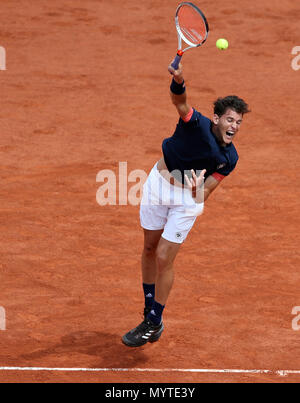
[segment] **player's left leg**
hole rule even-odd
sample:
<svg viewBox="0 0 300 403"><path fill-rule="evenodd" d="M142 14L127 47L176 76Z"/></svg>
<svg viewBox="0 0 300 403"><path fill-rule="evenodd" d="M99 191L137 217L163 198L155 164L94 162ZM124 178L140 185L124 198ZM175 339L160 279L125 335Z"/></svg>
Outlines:
<svg viewBox="0 0 300 403"><path fill-rule="evenodd" d="M163 229L161 230L148 230L144 229L144 245L142 255L142 275L143 283L150 284L154 284L156 277L156 253L157 247L161 238L161 234L163 233Z"/></svg>
<svg viewBox="0 0 300 403"><path fill-rule="evenodd" d="M144 245L141 262L142 274L142 280L144 296L145 300L144 313L144 319L149 314L153 305L154 300L155 296L155 282L157 273L156 256L156 250L160 240L163 230L148 230L144 229Z"/></svg>
<svg viewBox="0 0 300 403"><path fill-rule="evenodd" d="M180 248L180 244L170 242L163 238L160 238L155 254L156 260L156 273L155 290L156 296L151 311L141 324L124 335L122 339L123 343L130 347L138 347L150 342L150 343L158 341L164 329L164 326L162 320L162 314L173 284L174 277L173 264L176 256Z"/></svg>
<svg viewBox="0 0 300 403"><path fill-rule="evenodd" d="M168 298L173 285L174 277L174 271L173 264L182 244L187 237L196 220L196 216L187 212L187 209L183 206L175 206L169 208L168 219L156 250L156 264L157 274L155 284L155 297L152 308L147 318L156 325L162 323L162 315Z"/></svg>
<svg viewBox="0 0 300 403"><path fill-rule="evenodd" d="M156 250L156 258L157 272L155 284L156 284L156 295L155 299L160 305L165 305L173 285L174 277L174 269L173 267L174 261L179 251L181 244L171 242L161 237L158 246Z"/></svg>
<svg viewBox="0 0 300 403"><path fill-rule="evenodd" d="M196 219L194 209L186 209L190 206L194 207L195 203L192 198L189 189L183 191L181 188L171 185L159 175L156 165L152 170L144 187L144 192L140 210L141 224L145 231L149 242L144 246L142 271L143 273L143 280L152 283L155 277L155 283L149 284L153 288L144 289L145 295L149 292L149 295L155 292L155 297L149 314L146 314L143 322L135 328L125 334L122 339L124 344L131 347L136 347L141 346L149 342L157 341L160 337L164 329L162 318L162 314L173 284L174 278L174 273L173 264L182 243L184 242ZM161 237L156 249L153 240L157 242L159 234ZM149 191L148 186L153 185L161 183L161 186L153 186ZM185 194L188 194L187 200L189 204L185 205ZM154 189L159 190L158 194L150 191Z"/></svg>

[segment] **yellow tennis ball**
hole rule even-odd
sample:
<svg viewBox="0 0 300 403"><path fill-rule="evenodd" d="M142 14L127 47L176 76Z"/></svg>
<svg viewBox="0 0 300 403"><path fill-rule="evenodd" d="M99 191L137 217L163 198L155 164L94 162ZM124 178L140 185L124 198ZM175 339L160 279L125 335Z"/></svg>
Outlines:
<svg viewBox="0 0 300 403"><path fill-rule="evenodd" d="M216 43L217 48L221 50L226 50L228 48L229 44L227 40L222 38L220 39L218 39Z"/></svg>

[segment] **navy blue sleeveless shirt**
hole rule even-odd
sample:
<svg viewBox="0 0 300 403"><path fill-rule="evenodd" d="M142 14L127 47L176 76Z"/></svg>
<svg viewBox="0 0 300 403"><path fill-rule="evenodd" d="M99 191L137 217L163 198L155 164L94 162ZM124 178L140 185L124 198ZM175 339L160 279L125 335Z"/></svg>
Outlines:
<svg viewBox="0 0 300 403"><path fill-rule="evenodd" d="M163 153L166 165L170 173L180 182L184 183L184 175L192 169L196 172L206 169L205 179L212 174L217 180L221 180L230 174L236 166L239 157L234 145L232 143L224 147L220 145L212 131L212 121L193 108L193 114L189 121L185 122L180 118L173 136L164 140L162 146ZM188 174L189 178L192 175Z"/></svg>

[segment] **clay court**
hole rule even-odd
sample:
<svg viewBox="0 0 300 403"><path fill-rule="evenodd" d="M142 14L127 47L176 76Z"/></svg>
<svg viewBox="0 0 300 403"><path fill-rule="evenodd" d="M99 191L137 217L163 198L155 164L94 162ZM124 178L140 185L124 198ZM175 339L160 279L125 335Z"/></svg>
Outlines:
<svg viewBox="0 0 300 403"><path fill-rule="evenodd" d="M0 4L0 45L6 49L6 71L0 71L1 93L1 187L0 194L1 262L0 304L6 311L6 330L0 331L0 382L175 382L300 382L299 344L300 332L292 329L292 309L299 305L300 181L299 140L300 71L292 69L292 49L299 45L300 6L293 0L231 1L230 5L220 0L195 2L205 13L211 29L208 41L202 48L188 52L183 59L189 103L210 118L213 104L217 97L235 94L245 99L253 112L246 117L235 144L240 156L238 167L212 195L177 258L175 283L164 314L166 330L159 342L134 350L121 344L121 336L141 321L143 306L140 269L143 235L139 225L139 207L130 205L100 206L96 200L98 172L107 168L118 174L119 162L128 162L128 172L138 169L148 172L160 157L163 138L172 136L178 117L169 97L170 76L166 68L175 55L177 43L174 18L178 0L84 0L9 0ZM227 51L217 51L215 44L219 37L226 37L231 45ZM77 372L58 370L64 368L85 369Z"/></svg>

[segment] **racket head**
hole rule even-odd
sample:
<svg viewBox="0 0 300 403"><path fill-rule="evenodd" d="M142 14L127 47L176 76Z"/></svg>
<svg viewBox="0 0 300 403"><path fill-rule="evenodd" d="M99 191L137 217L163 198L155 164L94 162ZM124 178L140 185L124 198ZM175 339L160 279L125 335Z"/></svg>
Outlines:
<svg viewBox="0 0 300 403"><path fill-rule="evenodd" d="M185 43L191 47L198 47L205 43L208 37L209 31L209 26L206 18L203 12L196 6L190 2L182 2L178 7L176 11L176 15L175 20L176 28L179 36Z"/></svg>

